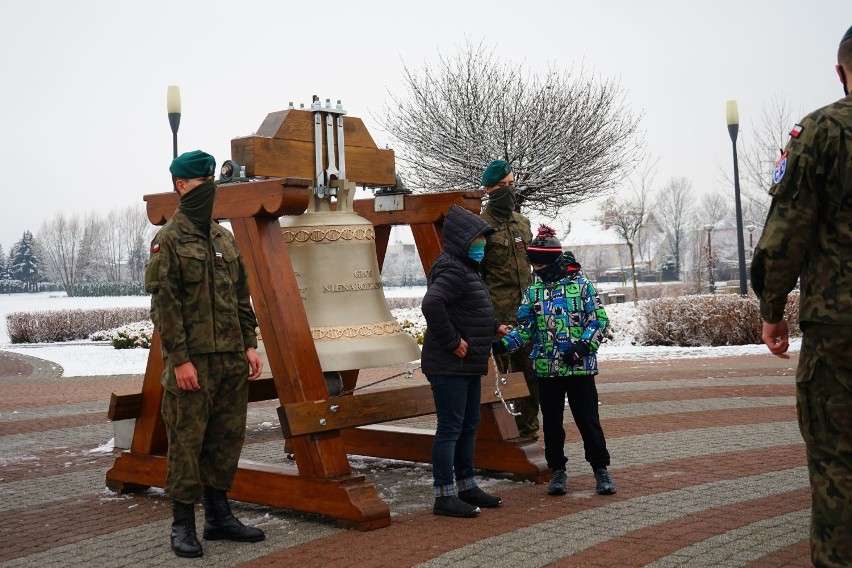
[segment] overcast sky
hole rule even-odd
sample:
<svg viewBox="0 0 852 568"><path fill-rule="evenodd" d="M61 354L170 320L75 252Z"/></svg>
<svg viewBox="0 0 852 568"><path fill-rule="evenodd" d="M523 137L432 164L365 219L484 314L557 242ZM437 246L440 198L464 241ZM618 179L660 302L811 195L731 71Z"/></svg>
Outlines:
<svg viewBox="0 0 852 568"><path fill-rule="evenodd" d="M725 100L738 100L743 136L766 103L775 95L784 94L799 115L843 96L833 68L839 39L852 22L852 1L840 0L806 2L787 0L641 1L575 2L568 0L542 2L434 0L427 2L328 0L322 2L154 0L132 2L93 0L6 0L0 38L0 60L4 74L0 89L0 108L6 109L0 135L4 176L0 182L0 242L6 254L26 229L37 235L42 222L61 212L68 214L104 213L142 200L144 194L170 191L171 134L166 114L167 85L179 85L183 101L178 150L205 149L221 162L230 157L230 139L254 133L268 113L285 109L289 101L308 104L312 95L341 100L350 115L361 117L380 146L389 140L375 123L389 99L388 92L401 93L401 68L436 61L438 54L453 55L467 38L493 47L499 57L525 63L532 71L583 66L605 77L619 78L633 110L642 112L648 150L660 158L658 180L686 175L699 195L725 185L719 169L730 162L731 145L725 123Z"/></svg>

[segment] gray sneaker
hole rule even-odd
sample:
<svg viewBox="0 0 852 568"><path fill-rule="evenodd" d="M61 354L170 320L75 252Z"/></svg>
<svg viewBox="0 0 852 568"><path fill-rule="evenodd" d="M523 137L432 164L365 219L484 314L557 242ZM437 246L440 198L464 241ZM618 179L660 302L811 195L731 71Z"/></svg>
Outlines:
<svg viewBox="0 0 852 568"><path fill-rule="evenodd" d="M554 472L553 477L549 484L547 491L548 495L565 495L567 492L567 475L565 470L559 470Z"/></svg>
<svg viewBox="0 0 852 568"><path fill-rule="evenodd" d="M616 493L616 488L606 468L601 468L593 472L596 480L596 492L601 495L611 495Z"/></svg>

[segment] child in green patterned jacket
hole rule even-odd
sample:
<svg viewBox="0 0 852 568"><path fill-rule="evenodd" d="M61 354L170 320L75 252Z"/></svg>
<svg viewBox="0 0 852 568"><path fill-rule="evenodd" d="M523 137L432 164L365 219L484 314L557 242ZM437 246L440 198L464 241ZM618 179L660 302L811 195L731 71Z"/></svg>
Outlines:
<svg viewBox="0 0 852 568"><path fill-rule="evenodd" d="M597 392L594 378L598 373L596 353L603 339L608 317L592 283L581 274L579 262L567 263L561 245L550 227L542 225L527 250L527 257L537 277L536 281L526 290L517 314L517 327L508 335L493 344L494 353L513 352L532 340L533 347L530 357L533 361L534 373L539 382L546 460L554 476L548 487L548 495L563 495L567 493L566 457L564 453L565 433L563 422L566 395L570 409L583 441L586 461L591 465L596 481L597 494L608 495L617 492L607 469L610 459L599 417Z"/></svg>

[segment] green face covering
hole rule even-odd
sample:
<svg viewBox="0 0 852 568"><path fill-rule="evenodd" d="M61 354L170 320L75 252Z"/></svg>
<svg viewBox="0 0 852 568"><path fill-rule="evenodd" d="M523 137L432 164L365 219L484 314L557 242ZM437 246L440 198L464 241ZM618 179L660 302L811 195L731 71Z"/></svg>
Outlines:
<svg viewBox="0 0 852 568"><path fill-rule="evenodd" d="M488 198L487 207L492 210L495 216L499 218L509 218L514 210L515 206L516 191L514 185L507 185L496 189L488 194Z"/></svg>
<svg viewBox="0 0 852 568"><path fill-rule="evenodd" d="M216 194L216 183L212 180L208 180L180 197L179 209L197 226L201 227L210 225L212 218L212 212Z"/></svg>

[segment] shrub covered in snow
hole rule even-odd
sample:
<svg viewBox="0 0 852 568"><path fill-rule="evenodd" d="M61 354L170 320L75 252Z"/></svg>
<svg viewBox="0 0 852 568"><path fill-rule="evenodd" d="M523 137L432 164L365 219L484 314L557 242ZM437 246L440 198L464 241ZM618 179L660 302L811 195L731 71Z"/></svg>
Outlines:
<svg viewBox="0 0 852 568"><path fill-rule="evenodd" d="M114 329L97 331L90 336L90 339L94 341L110 341L116 349L150 348L152 333L153 335L153 324L151 320L145 320L128 324Z"/></svg>
<svg viewBox="0 0 852 568"><path fill-rule="evenodd" d="M693 346L715 346L761 344L762 321L760 317L758 299L752 295L743 297L736 294L715 294L710 295L661 298L640 302L639 315L642 319L636 339L639 344L648 345ZM798 333L798 294L792 294L787 304L786 315L791 333Z"/></svg>
<svg viewBox="0 0 852 568"><path fill-rule="evenodd" d="M14 343L32 343L68 341L85 339L98 330L108 329L149 318L149 308L145 307L126 308L53 310L37 312L13 312L6 315L6 323L10 341Z"/></svg>

